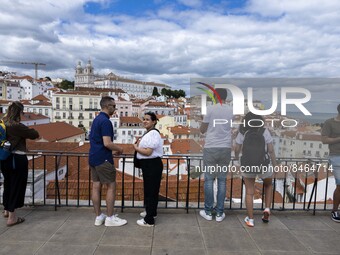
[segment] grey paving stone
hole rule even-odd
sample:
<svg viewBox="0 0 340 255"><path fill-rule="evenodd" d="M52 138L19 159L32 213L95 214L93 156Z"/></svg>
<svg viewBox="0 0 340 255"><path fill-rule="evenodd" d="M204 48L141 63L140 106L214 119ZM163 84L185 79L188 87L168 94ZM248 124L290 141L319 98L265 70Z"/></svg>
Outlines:
<svg viewBox="0 0 340 255"><path fill-rule="evenodd" d="M202 239L201 234L199 228L195 226L181 225L168 225L165 227L160 224L155 226L154 232L153 247L161 247L165 248L178 247L185 248L190 247L203 248Z"/></svg>
<svg viewBox="0 0 340 255"><path fill-rule="evenodd" d="M75 255L92 255L97 247L96 245L91 245L93 246L87 245L71 245L60 243L46 243L38 250L36 254L39 255L47 255L45 254L52 255L70 254Z"/></svg>
<svg viewBox="0 0 340 255"><path fill-rule="evenodd" d="M330 231L325 230L309 231L302 231L294 230L292 232L297 239L307 247L311 248L314 252L340 254L340 237L338 232L332 230Z"/></svg>
<svg viewBox="0 0 340 255"><path fill-rule="evenodd" d="M320 217L312 216L282 216L284 217L280 217L280 221L290 229L293 230L330 230L332 229L318 218Z"/></svg>
<svg viewBox="0 0 340 255"><path fill-rule="evenodd" d="M100 245L96 250L94 254L97 255L110 255L114 254L125 255L150 255L151 253L151 247L137 247L117 246L110 246Z"/></svg>
<svg viewBox="0 0 340 255"><path fill-rule="evenodd" d="M0 245L1 249L0 250L0 254L8 255L9 254L13 255L17 255L34 254L43 244L43 242L34 242L14 241L7 241L0 239Z"/></svg>
<svg viewBox="0 0 340 255"><path fill-rule="evenodd" d="M9 241L13 240L26 241L41 241L45 242L49 240L54 233L65 223L61 220L58 221L42 219L43 220L33 219L26 216L26 221L18 225L10 227L4 232L0 235L0 239Z"/></svg>
<svg viewBox="0 0 340 255"><path fill-rule="evenodd" d="M120 227L106 227L106 230L100 241L100 245L114 245L121 246L119 245L134 246L140 246L151 247L153 231L153 227L142 227L137 225L136 222L137 218L133 215L124 214L124 218L128 220L128 224Z"/></svg>
<svg viewBox="0 0 340 255"><path fill-rule="evenodd" d="M331 219L330 213L329 211L329 215L325 216L316 216L318 219L319 220L328 226L332 229L338 232L340 232L340 223L336 222Z"/></svg>
<svg viewBox="0 0 340 255"><path fill-rule="evenodd" d="M306 247L301 244L289 230L279 229L261 229L254 227L256 228L247 228L247 230L253 240L254 240L261 251L283 251L296 252L305 251Z"/></svg>
<svg viewBox="0 0 340 255"><path fill-rule="evenodd" d="M154 255L192 255L205 254L205 250L203 248L199 248L199 249L193 247L191 248L182 248L174 247L172 248L153 248L151 254Z"/></svg>
<svg viewBox="0 0 340 255"><path fill-rule="evenodd" d="M228 251L213 249L207 249L207 255L258 255L262 254L258 251L256 252L257 251L252 252L250 251L238 252Z"/></svg>
<svg viewBox="0 0 340 255"><path fill-rule="evenodd" d="M65 244L69 244L73 245L76 244L81 245L85 245L98 244L100 239L105 231L105 226L99 226L97 227L93 225L89 226L86 221L86 223L75 222L67 221L52 237L48 242L61 242Z"/></svg>
<svg viewBox="0 0 340 255"><path fill-rule="evenodd" d="M258 251L255 244L252 240L247 232L242 228L239 229L235 228L227 228L221 225L217 227L201 227L202 232L205 245L206 245L207 249L217 249L221 251L232 251L245 252L247 251L254 252Z"/></svg>
<svg viewBox="0 0 340 255"><path fill-rule="evenodd" d="M181 217L178 217L178 214L159 214L156 220L156 224L159 225L171 225L175 224L176 225L180 225L197 226L197 220L195 214L190 213L192 214L181 214Z"/></svg>
<svg viewBox="0 0 340 255"><path fill-rule="evenodd" d="M308 255L312 253L305 251L307 252L290 252L274 251L263 251L262 254L265 255Z"/></svg>

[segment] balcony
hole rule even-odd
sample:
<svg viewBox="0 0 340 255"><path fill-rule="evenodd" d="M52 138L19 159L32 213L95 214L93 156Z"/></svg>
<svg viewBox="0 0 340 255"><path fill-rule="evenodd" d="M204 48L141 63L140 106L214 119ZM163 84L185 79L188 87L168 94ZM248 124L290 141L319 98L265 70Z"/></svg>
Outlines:
<svg viewBox="0 0 340 255"><path fill-rule="evenodd" d="M40 152L32 152L28 155L29 159L29 178L25 202L29 206L53 206L56 210L61 207L91 207L91 177L88 165L88 153ZM315 174L310 172L292 173L283 173L272 180L274 188L272 210L305 210L312 209L314 214L318 211L325 211L331 209L331 195L334 182L333 175L327 171ZM161 202L160 208L168 209L172 208L189 210L202 208L204 200L203 189L204 181L203 177L192 179L193 172L187 172L202 164L201 156L183 155L163 156L164 168L160 191ZM133 168L132 155L123 155L115 158L115 163L117 170L117 181L116 204L122 210L141 206L143 202L143 181L138 169ZM225 207L231 210L239 209L244 210L244 187L242 177L234 173L229 173L227 180L227 191ZM316 166L321 167L327 167L327 161L320 159L280 159L283 166L298 167L306 170ZM264 206L262 199L262 183L259 179L256 183L256 190L255 197L258 202L256 206L260 211ZM104 201L105 193L102 193Z"/></svg>
<svg viewBox="0 0 340 255"><path fill-rule="evenodd" d="M202 158L198 156L178 155L164 157L164 168L158 214L155 227L147 228L140 227L136 223L143 204L143 184L138 171L132 167L132 156L127 154L114 159L118 170L117 175L116 210L120 217L128 220L128 224L118 228L114 227L94 226L94 216L91 199L91 178L87 164L87 153L31 152L29 156L29 179L25 202L29 206L18 210L18 215L27 219L23 224L6 228L6 219L0 216L0 234L1 254L122 254L212 254L339 254L340 245L338 241L340 224L330 220L331 203L322 201L328 191L317 183L318 178L331 182L332 175L320 176L291 176L283 179L277 178L272 181L278 191L279 182L283 182L281 196L279 191L274 193L271 219L269 224L261 223L262 202L255 203L255 227L250 229L243 222L245 215L241 177L229 175L227 186L228 191L225 206L226 219L222 222L208 221L199 216L199 211L203 206L203 178L192 179L184 172L193 166L201 164ZM301 164L312 166L326 161L322 159L281 159L282 165ZM315 182L314 192L308 192L308 184L299 189L297 180L305 179L306 184ZM261 182L257 182L257 196L261 196ZM104 196L101 204L105 206ZM313 210L307 212L308 207Z"/></svg>

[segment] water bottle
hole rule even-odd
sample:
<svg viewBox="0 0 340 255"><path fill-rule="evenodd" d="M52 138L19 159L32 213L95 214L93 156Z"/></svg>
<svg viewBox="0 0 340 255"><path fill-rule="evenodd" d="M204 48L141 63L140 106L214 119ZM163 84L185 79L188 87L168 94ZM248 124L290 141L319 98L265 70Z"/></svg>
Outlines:
<svg viewBox="0 0 340 255"><path fill-rule="evenodd" d="M3 148L5 151L9 151L11 146L11 143L8 141L6 141L3 146Z"/></svg>

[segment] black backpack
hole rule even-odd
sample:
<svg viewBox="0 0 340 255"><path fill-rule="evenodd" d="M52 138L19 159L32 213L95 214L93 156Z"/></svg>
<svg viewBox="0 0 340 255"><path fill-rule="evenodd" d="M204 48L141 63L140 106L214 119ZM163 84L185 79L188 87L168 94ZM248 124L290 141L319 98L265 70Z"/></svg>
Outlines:
<svg viewBox="0 0 340 255"><path fill-rule="evenodd" d="M263 134L265 130L264 128L260 128L256 129L250 129L244 133L244 139L242 149L241 165L244 166L268 166L270 160L266 152L266 146L265 139L263 135Z"/></svg>

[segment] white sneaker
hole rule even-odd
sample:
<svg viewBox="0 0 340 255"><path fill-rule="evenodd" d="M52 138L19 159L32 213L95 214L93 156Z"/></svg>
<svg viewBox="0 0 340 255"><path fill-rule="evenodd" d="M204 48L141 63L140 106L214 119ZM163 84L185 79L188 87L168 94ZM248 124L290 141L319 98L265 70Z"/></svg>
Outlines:
<svg viewBox="0 0 340 255"><path fill-rule="evenodd" d="M216 222L222 222L223 221L225 217L225 213L220 214L222 215L217 214L216 217Z"/></svg>
<svg viewBox="0 0 340 255"><path fill-rule="evenodd" d="M202 217L207 220L210 221L212 220L212 214L211 213L209 214L206 213L205 210L200 210L200 213L199 213L201 217Z"/></svg>
<svg viewBox="0 0 340 255"><path fill-rule="evenodd" d="M105 214L101 213L102 214L96 217L94 225L96 226L100 226L100 225L104 224L105 220L107 216Z"/></svg>
<svg viewBox="0 0 340 255"><path fill-rule="evenodd" d="M144 218L145 218L147 213L145 212L147 211L144 211L140 213L140 216ZM154 219L158 218L156 217L158 216L154 216Z"/></svg>
<svg viewBox="0 0 340 255"><path fill-rule="evenodd" d="M247 226L252 227L254 227L254 219L251 219L247 216L244 220Z"/></svg>
<svg viewBox="0 0 340 255"><path fill-rule="evenodd" d="M140 226L147 227L151 227L155 225L153 224L149 224L144 221L144 219L139 219L141 220L137 220L137 224Z"/></svg>
<svg viewBox="0 0 340 255"><path fill-rule="evenodd" d="M120 218L114 215L110 217L106 217L105 222L105 226L122 226L126 224L127 224L127 220L123 219Z"/></svg>

